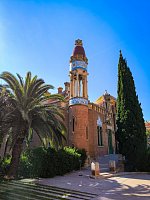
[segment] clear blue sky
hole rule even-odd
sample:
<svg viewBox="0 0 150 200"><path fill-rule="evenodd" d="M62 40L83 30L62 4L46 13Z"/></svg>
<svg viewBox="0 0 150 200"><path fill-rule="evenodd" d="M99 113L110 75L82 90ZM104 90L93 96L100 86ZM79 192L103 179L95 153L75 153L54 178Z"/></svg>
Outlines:
<svg viewBox="0 0 150 200"><path fill-rule="evenodd" d="M0 0L0 73L7 70L13 73L18 73L24 76L28 70L42 78L47 82L55 86L55 88L62 86L65 81L69 81L69 59L73 49L75 39L82 39L89 62L88 68L89 72L88 84L89 90L89 100L94 101L107 89L109 93L115 96L117 95L117 68L120 48L123 54L126 59L134 77L137 93L141 102L145 120L150 120L150 43L150 0L128 0L124 1L116 0L47 0Z"/></svg>

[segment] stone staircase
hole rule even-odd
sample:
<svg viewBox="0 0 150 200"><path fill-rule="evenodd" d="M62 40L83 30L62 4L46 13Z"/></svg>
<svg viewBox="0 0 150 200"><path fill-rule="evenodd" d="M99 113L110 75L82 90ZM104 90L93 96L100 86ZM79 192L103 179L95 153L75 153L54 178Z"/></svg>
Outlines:
<svg viewBox="0 0 150 200"><path fill-rule="evenodd" d="M97 194L87 193L89 192L84 192L73 190L61 188L53 186L47 186L36 184L19 181L2 181L4 182L0 182L0 200L55 200L59 199L78 200L89 200L94 198L98 195Z"/></svg>
<svg viewBox="0 0 150 200"><path fill-rule="evenodd" d="M101 173L105 172L109 172L110 171L109 166L109 162L111 161L115 161L117 166L118 164L118 162L121 156L120 154L107 154L109 155L105 155L101 157L100 156L98 160L100 167L100 171Z"/></svg>

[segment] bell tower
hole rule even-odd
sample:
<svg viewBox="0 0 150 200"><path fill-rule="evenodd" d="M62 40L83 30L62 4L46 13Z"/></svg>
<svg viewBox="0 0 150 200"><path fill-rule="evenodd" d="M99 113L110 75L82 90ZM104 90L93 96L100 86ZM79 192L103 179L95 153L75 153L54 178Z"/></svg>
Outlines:
<svg viewBox="0 0 150 200"><path fill-rule="evenodd" d="M87 105L88 103L88 99L87 82L87 78L88 74L87 70L88 60L85 54L84 48L83 47L82 40L79 39L75 41L75 47L73 51L73 53L70 59L70 99L69 103L70 105L77 104L83 104Z"/></svg>
<svg viewBox="0 0 150 200"><path fill-rule="evenodd" d="M69 72L70 80L70 89L69 110L69 141L70 145L72 145L78 148L83 148L87 150L88 152L88 95L87 78L88 74L87 70L88 60L85 53L82 42L82 40L78 39L75 42L75 46L71 57L70 58L70 74Z"/></svg>

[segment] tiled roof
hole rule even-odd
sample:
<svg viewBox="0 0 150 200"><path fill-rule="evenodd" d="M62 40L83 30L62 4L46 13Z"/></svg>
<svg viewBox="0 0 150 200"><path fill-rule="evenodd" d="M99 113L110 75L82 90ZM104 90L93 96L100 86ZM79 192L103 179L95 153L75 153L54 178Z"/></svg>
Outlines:
<svg viewBox="0 0 150 200"><path fill-rule="evenodd" d="M84 58L86 56L85 53L83 46L75 46L74 50L73 51L73 56L79 55L83 55Z"/></svg>

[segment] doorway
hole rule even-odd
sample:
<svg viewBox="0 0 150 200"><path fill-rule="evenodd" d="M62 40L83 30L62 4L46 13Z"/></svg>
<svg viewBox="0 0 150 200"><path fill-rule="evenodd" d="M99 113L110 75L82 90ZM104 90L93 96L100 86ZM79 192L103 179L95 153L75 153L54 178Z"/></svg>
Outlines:
<svg viewBox="0 0 150 200"><path fill-rule="evenodd" d="M112 132L109 128L108 131L108 154L113 154L113 150L112 139Z"/></svg>

